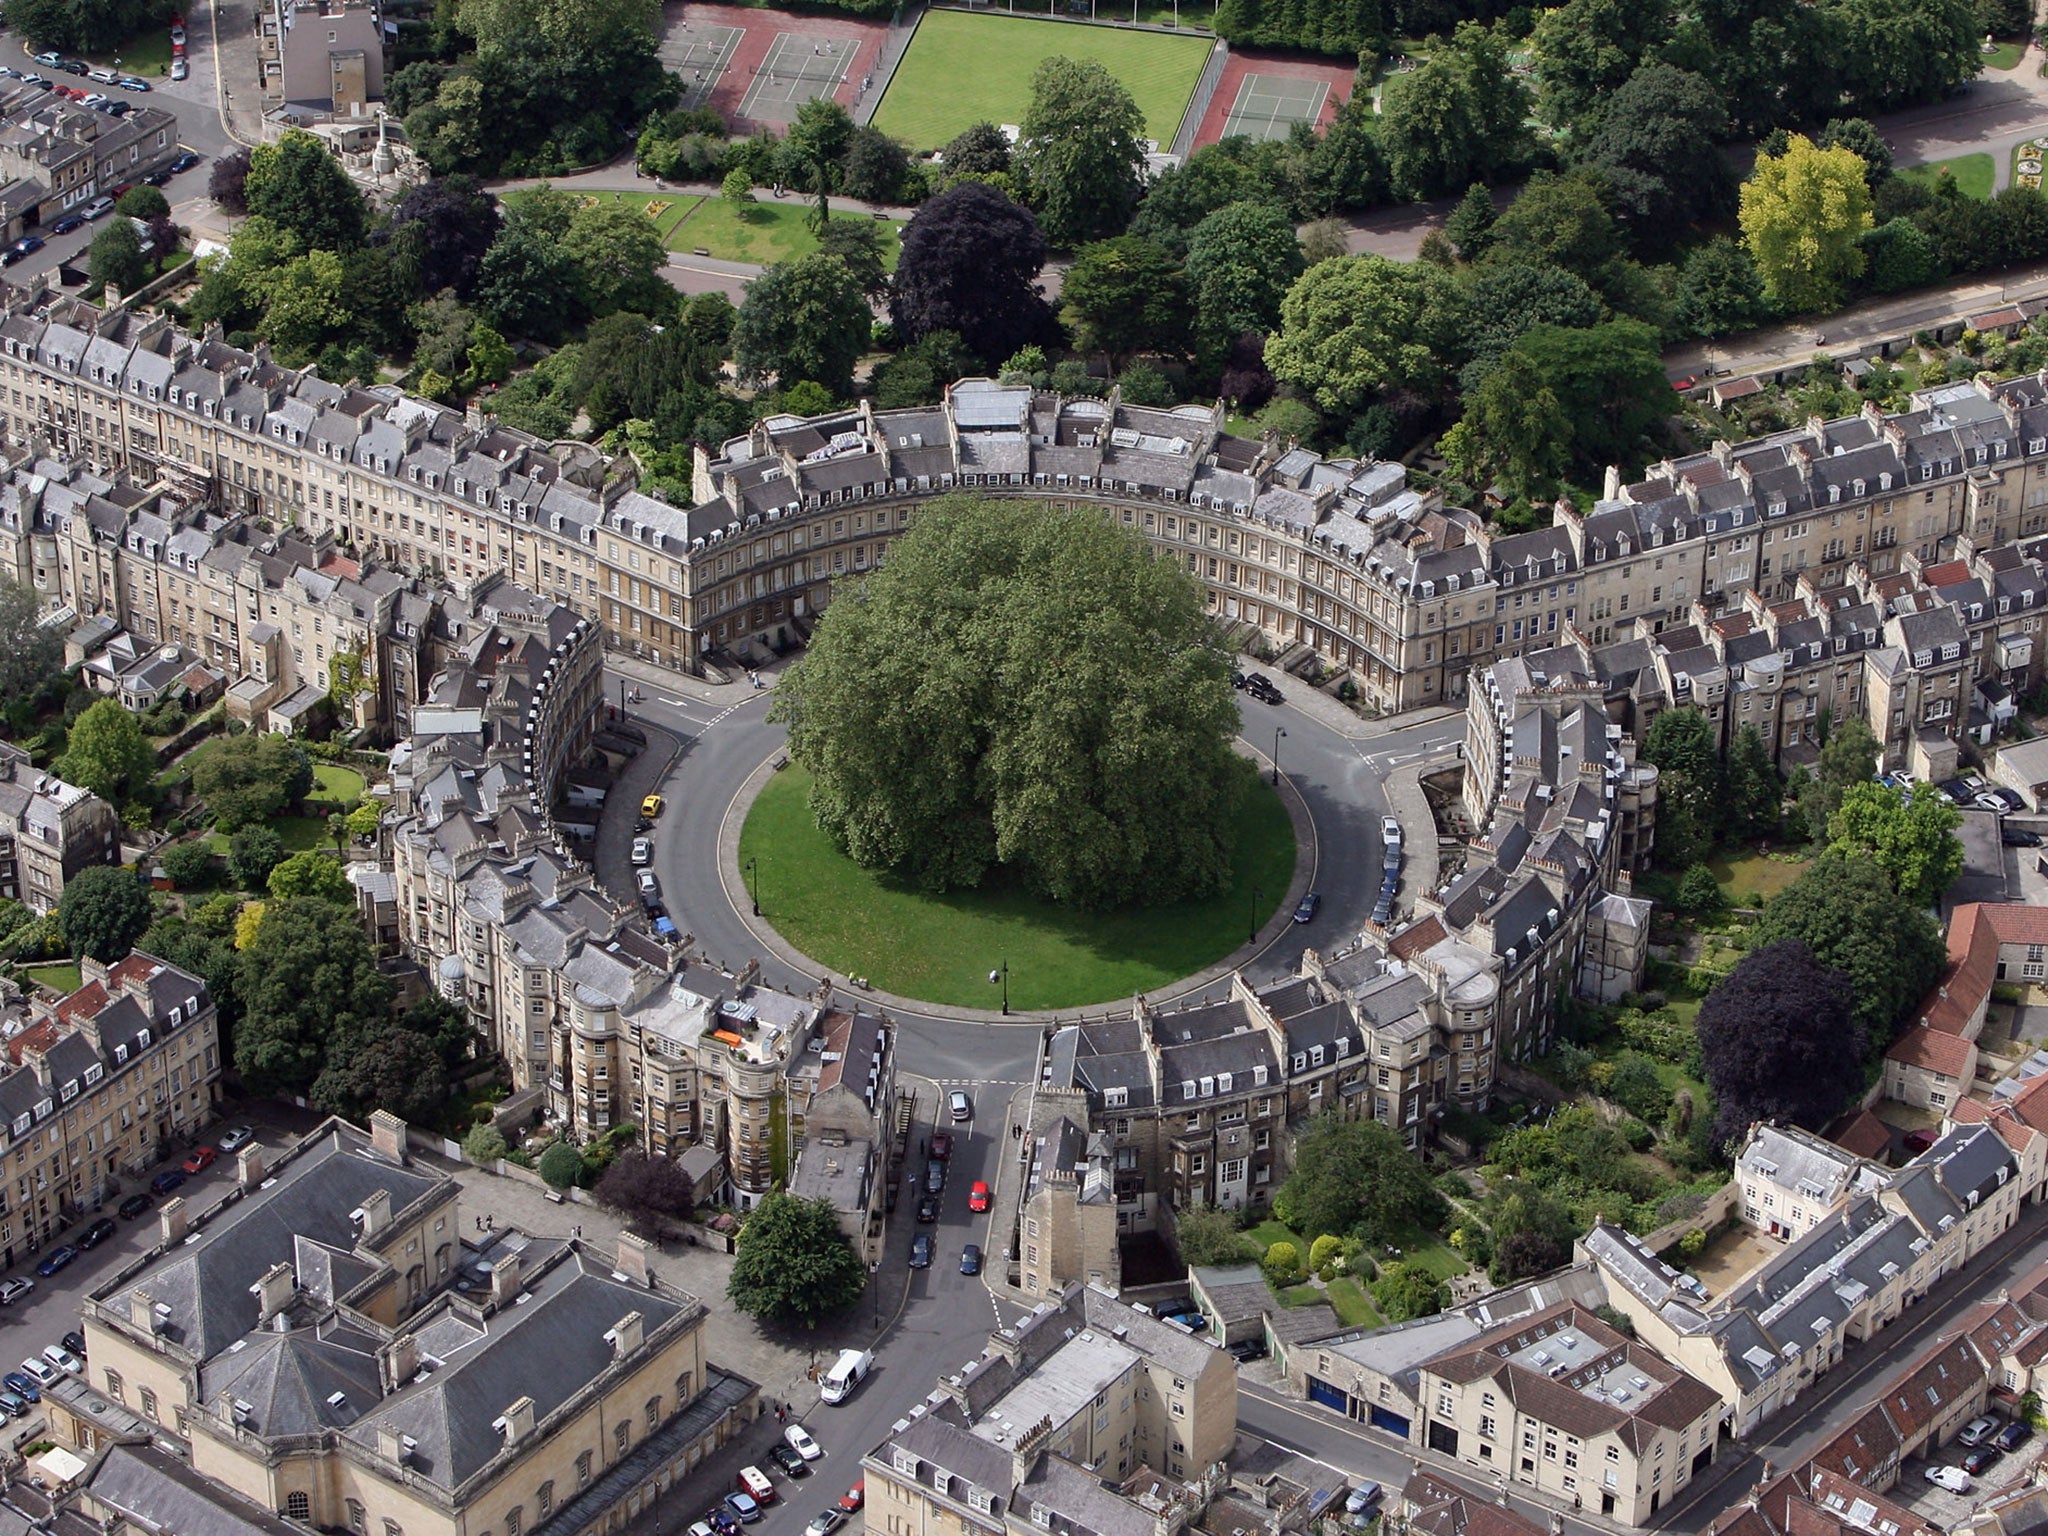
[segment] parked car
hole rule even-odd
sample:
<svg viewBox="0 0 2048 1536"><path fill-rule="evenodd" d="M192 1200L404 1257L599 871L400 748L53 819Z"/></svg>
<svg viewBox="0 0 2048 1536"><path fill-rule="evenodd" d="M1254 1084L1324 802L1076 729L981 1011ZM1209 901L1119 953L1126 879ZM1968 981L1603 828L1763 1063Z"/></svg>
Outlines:
<svg viewBox="0 0 2048 1536"><path fill-rule="evenodd" d="M102 1217L95 1220L81 1233L78 1242L79 1249L88 1251L98 1246L117 1233L118 1227L114 1220Z"/></svg>
<svg viewBox="0 0 2048 1536"><path fill-rule="evenodd" d="M117 1208L118 1214L124 1219L133 1219L142 1215L152 1208L153 1202L148 1194L138 1193L122 1200Z"/></svg>
<svg viewBox="0 0 2048 1536"><path fill-rule="evenodd" d="M192 1150L182 1162L181 1167L187 1175L196 1175L202 1172L216 1161L218 1155L214 1147L202 1144Z"/></svg>
<svg viewBox="0 0 2048 1536"><path fill-rule="evenodd" d="M929 1194L936 1195L942 1191L945 1182L946 1170L944 1162L934 1158L927 1163L925 1177L925 1187Z"/></svg>
<svg viewBox="0 0 2048 1536"><path fill-rule="evenodd" d="M1968 784L1958 778L1945 781L1941 781L1936 787L1939 793L1952 804L1959 806L1967 805L1973 797L1975 792Z"/></svg>
<svg viewBox="0 0 2048 1536"><path fill-rule="evenodd" d="M651 838L639 837L633 840L630 853L631 863L636 867L643 867L651 863L652 853Z"/></svg>
<svg viewBox="0 0 2048 1536"><path fill-rule="evenodd" d="M69 1331L62 1335L60 1341L65 1348L82 1359L88 1354L86 1342L81 1332L75 1331Z"/></svg>
<svg viewBox="0 0 2048 1536"><path fill-rule="evenodd" d="M53 1365L39 1356L32 1355L21 1361L21 1370L40 1386L46 1388L58 1381L62 1373Z"/></svg>
<svg viewBox="0 0 2048 1536"><path fill-rule="evenodd" d="M187 60L183 57L174 57L171 64L170 77L173 81L183 81L188 77L189 71Z"/></svg>
<svg viewBox="0 0 2048 1536"><path fill-rule="evenodd" d="M860 1510L864 1505L864 1475L838 1500L838 1507L850 1513Z"/></svg>
<svg viewBox="0 0 2048 1536"><path fill-rule="evenodd" d="M755 1466L746 1466L741 1469L737 1476L739 1491L747 1494L764 1508L777 1502L778 1498L775 1488L765 1472Z"/></svg>
<svg viewBox="0 0 2048 1536"><path fill-rule="evenodd" d="M1965 1447L1974 1447L1994 1435L2001 1426L2001 1422L1996 1416L1981 1415L1970 1420L1956 1436L1956 1443Z"/></svg>
<svg viewBox="0 0 2048 1536"><path fill-rule="evenodd" d="M62 55L53 51L48 51L34 56L35 62L48 66L59 66L63 61Z"/></svg>
<svg viewBox="0 0 2048 1536"><path fill-rule="evenodd" d="M116 71L103 68L91 68L88 72L88 77L95 82L110 85L118 84L120 76Z"/></svg>
<svg viewBox="0 0 2048 1536"><path fill-rule="evenodd" d="M812 1461L821 1458L823 1454L822 1449L804 1427L799 1424L790 1424L785 1428L783 1437L786 1443L806 1461Z"/></svg>
<svg viewBox="0 0 2048 1536"><path fill-rule="evenodd" d="M114 207L114 198L102 195L90 201L78 210L87 220L97 220L111 213Z"/></svg>
<svg viewBox="0 0 2048 1536"><path fill-rule="evenodd" d="M744 1524L758 1523L762 1517L762 1508L748 1493L734 1492L726 1496L724 1502L730 1511Z"/></svg>
<svg viewBox="0 0 2048 1536"><path fill-rule="evenodd" d="M2029 848L2042 846L2042 839L2039 834L2020 828L2006 826L2001 828L2001 840L2005 846Z"/></svg>
<svg viewBox="0 0 2048 1536"><path fill-rule="evenodd" d="M170 164L168 168L172 175L180 174L199 163L199 156L190 152L185 152L178 155ZM174 73L174 78L183 78L177 75Z"/></svg>
<svg viewBox="0 0 2048 1536"><path fill-rule="evenodd" d="M1378 1482L1366 1481L1350 1492L1345 1503L1345 1513L1355 1516L1364 1514L1383 1498L1383 1488Z"/></svg>
<svg viewBox="0 0 2048 1536"><path fill-rule="evenodd" d="M740 1523L736 1517L721 1504L706 1512L703 1523L708 1525L720 1536L736 1536L740 1529Z"/></svg>
<svg viewBox="0 0 2048 1536"><path fill-rule="evenodd" d="M830 1536L846 1523L847 1515L834 1507L821 1512L812 1519L805 1528L806 1536Z"/></svg>
<svg viewBox="0 0 2048 1536"><path fill-rule="evenodd" d="M44 1361L63 1373L76 1376L83 1375L84 1370L83 1363L77 1356L60 1345L51 1345L43 1347L42 1356Z"/></svg>
<svg viewBox="0 0 2048 1536"><path fill-rule="evenodd" d="M982 1250L978 1244L968 1243L963 1248L959 1268L961 1275L975 1276L980 1274L982 1263Z"/></svg>
<svg viewBox="0 0 2048 1536"><path fill-rule="evenodd" d="M0 1411L14 1418L25 1418L32 1410L27 1400L10 1391L0 1390Z"/></svg>
<svg viewBox="0 0 2048 1536"><path fill-rule="evenodd" d="M977 1180L971 1186L968 1201L969 1210L973 1213L985 1213L991 1208L991 1191L986 1181Z"/></svg>
<svg viewBox="0 0 2048 1536"><path fill-rule="evenodd" d="M810 1469L797 1452L787 1445L778 1443L769 1450L769 1458L778 1469L793 1479L809 1476Z"/></svg>
<svg viewBox="0 0 2048 1536"><path fill-rule="evenodd" d="M949 1158L953 1149L953 1137L949 1132L940 1131L934 1133L929 1139L928 1147L930 1157L943 1161Z"/></svg>
<svg viewBox="0 0 2048 1536"><path fill-rule="evenodd" d="M69 1244L63 1244L51 1251L36 1267L38 1274L45 1278L54 1276L77 1259L80 1250Z"/></svg>
<svg viewBox="0 0 2048 1536"><path fill-rule="evenodd" d="M1285 702L1284 695L1273 685L1269 683L1262 684L1255 680L1248 683L1246 691L1252 696L1267 704L1276 706Z"/></svg>
<svg viewBox="0 0 2048 1536"><path fill-rule="evenodd" d="M933 1253L933 1241L930 1234L919 1233L914 1239L909 1260L909 1267L916 1269L929 1268Z"/></svg>
<svg viewBox="0 0 2048 1536"><path fill-rule="evenodd" d="M1972 1475L1980 1475L2001 1459L2001 1452L1993 1445L1987 1444L1978 1446L1966 1453L1959 1464L1964 1471Z"/></svg>
<svg viewBox="0 0 2048 1536"><path fill-rule="evenodd" d="M173 1169L160 1173L152 1179L150 1187L153 1193L160 1195L168 1194L182 1186L187 1181L185 1176L181 1171Z"/></svg>
<svg viewBox="0 0 2048 1536"><path fill-rule="evenodd" d="M219 1151L223 1153L234 1153L255 1140L255 1134L251 1126L239 1125L230 1128L219 1137L217 1143Z"/></svg>
<svg viewBox="0 0 2048 1536"><path fill-rule="evenodd" d="M940 1209L940 1197L936 1194L927 1194L920 1197L916 1213L916 1221L921 1224L935 1223L939 1219Z"/></svg>
<svg viewBox="0 0 2048 1536"><path fill-rule="evenodd" d="M123 89L140 93L149 93L153 87L146 81L131 75L124 75L117 80L117 85Z"/></svg>
<svg viewBox="0 0 2048 1536"><path fill-rule="evenodd" d="M0 1305L10 1305L26 1296L34 1290L34 1282L24 1277L16 1277L0 1283Z"/></svg>
<svg viewBox="0 0 2048 1536"><path fill-rule="evenodd" d="M0 252L0 266L11 266L26 258L30 252L18 243L5 248L4 252Z"/></svg>
<svg viewBox="0 0 2048 1536"><path fill-rule="evenodd" d="M50 232L54 235L64 235L84 226L87 221L79 214L67 214L55 221L50 227Z"/></svg>
<svg viewBox="0 0 2048 1536"><path fill-rule="evenodd" d="M1229 1347L1230 1354L1240 1363L1248 1363L1266 1358L1269 1350L1263 1338L1254 1338L1241 1341Z"/></svg>
<svg viewBox="0 0 2048 1536"><path fill-rule="evenodd" d="M1376 904L1371 915L1371 921L1377 925L1384 925L1390 920L1392 909L1392 900L1390 896L1383 895Z"/></svg>
<svg viewBox="0 0 2048 1536"><path fill-rule="evenodd" d="M650 869L642 869L637 872L636 881L639 893L644 901L649 898L658 900L660 896L660 884L657 876Z"/></svg>
<svg viewBox="0 0 2048 1536"><path fill-rule="evenodd" d="M40 1387L34 1379L16 1370L0 1376L0 1385L4 1385L7 1389L30 1403L39 1403L41 1399Z"/></svg>
<svg viewBox="0 0 2048 1536"><path fill-rule="evenodd" d="M650 819L658 818L662 814L665 807L664 797L658 793L650 793L643 798L640 810L641 815Z"/></svg>
<svg viewBox="0 0 2048 1536"><path fill-rule="evenodd" d="M1955 1493L1968 1493L1972 1485L1971 1477L1959 1467L1942 1465L1926 1467L1924 1474L1927 1481Z"/></svg>
<svg viewBox="0 0 2048 1536"><path fill-rule="evenodd" d="M1294 913L1293 920L1296 924L1305 924L1311 922L1319 911L1322 899L1319 893L1311 891L1303 896Z"/></svg>
<svg viewBox="0 0 2048 1536"><path fill-rule="evenodd" d="M1389 814L1382 817L1381 832L1383 843L1397 847L1401 844L1403 835L1401 827L1397 819Z"/></svg>
<svg viewBox="0 0 2048 1536"><path fill-rule="evenodd" d="M969 1096L963 1090L955 1089L948 1094L949 1115L954 1123L964 1123L972 1120L973 1110Z"/></svg>
<svg viewBox="0 0 2048 1536"><path fill-rule="evenodd" d="M89 68L85 63L75 60L61 60L56 63L55 67L61 71L81 78L89 74Z"/></svg>

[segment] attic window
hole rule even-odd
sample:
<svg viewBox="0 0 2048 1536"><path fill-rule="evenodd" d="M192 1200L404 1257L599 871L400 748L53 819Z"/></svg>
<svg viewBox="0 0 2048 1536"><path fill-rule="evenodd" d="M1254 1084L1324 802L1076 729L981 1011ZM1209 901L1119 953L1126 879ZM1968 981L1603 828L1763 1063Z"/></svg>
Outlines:
<svg viewBox="0 0 2048 1536"><path fill-rule="evenodd" d="M1127 1107L1129 1100L1129 1091L1127 1087L1118 1086L1105 1089L1103 1097L1105 1107L1112 1108Z"/></svg>

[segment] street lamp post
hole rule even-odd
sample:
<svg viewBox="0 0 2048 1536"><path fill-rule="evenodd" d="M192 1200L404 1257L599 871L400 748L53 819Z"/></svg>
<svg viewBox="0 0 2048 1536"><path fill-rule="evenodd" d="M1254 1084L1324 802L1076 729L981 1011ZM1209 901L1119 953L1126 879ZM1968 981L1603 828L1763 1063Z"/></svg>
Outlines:
<svg viewBox="0 0 2048 1536"><path fill-rule="evenodd" d="M997 969L991 970L988 978L991 985L1000 984L1002 989L1001 1013L1007 1017L1009 1010L1007 994L1007 980L1008 970L1007 963L1005 959Z"/></svg>
<svg viewBox="0 0 2048 1536"><path fill-rule="evenodd" d="M757 858L750 858L747 863L747 868L752 914L757 917L761 915L758 897L758 887Z"/></svg>
<svg viewBox="0 0 2048 1536"><path fill-rule="evenodd" d="M1275 742L1272 756L1271 783L1277 787L1280 775L1280 770L1278 760L1279 742L1287 736L1287 732L1284 727L1276 727Z"/></svg>
<svg viewBox="0 0 2048 1536"><path fill-rule="evenodd" d="M1254 885L1251 890L1251 902L1248 920L1248 943L1256 943L1258 936L1257 909L1263 899L1263 890Z"/></svg>

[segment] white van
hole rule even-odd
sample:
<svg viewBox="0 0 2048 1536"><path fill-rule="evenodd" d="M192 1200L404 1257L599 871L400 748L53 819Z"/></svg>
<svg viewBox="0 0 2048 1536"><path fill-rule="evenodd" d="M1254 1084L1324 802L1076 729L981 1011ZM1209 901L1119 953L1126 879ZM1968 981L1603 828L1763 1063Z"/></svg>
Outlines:
<svg viewBox="0 0 2048 1536"><path fill-rule="evenodd" d="M820 1396L825 1403L836 1404L845 1400L869 1371L873 1358L872 1353L851 1349L842 1350L834 1363L821 1380Z"/></svg>

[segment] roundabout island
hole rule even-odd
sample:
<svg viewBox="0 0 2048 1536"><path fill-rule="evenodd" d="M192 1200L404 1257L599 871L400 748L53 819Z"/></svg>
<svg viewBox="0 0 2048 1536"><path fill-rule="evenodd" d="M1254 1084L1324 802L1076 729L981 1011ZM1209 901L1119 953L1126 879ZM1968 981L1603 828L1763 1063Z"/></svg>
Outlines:
<svg viewBox="0 0 2048 1536"><path fill-rule="evenodd" d="M1215 897L1153 906L1135 904L1108 911L1080 911L999 879L973 889L934 893L854 861L819 827L808 803L811 775L794 763L767 777L747 808L739 838L733 888L788 945L828 971L862 978L881 993L950 1008L1026 1013L1087 1008L1159 992L1210 967L1291 919L1287 900L1297 872L1297 839L1288 808L1262 775L1250 787L1237 812L1231 883Z"/></svg>

